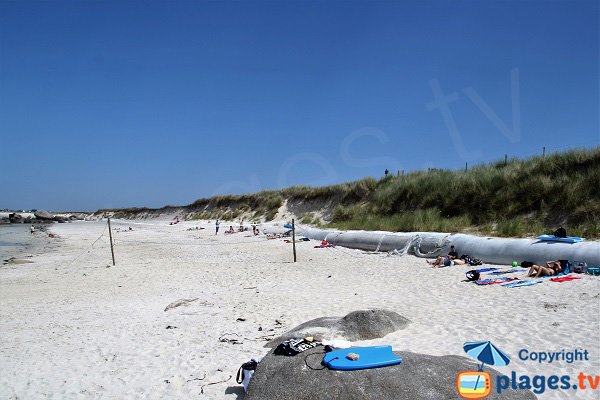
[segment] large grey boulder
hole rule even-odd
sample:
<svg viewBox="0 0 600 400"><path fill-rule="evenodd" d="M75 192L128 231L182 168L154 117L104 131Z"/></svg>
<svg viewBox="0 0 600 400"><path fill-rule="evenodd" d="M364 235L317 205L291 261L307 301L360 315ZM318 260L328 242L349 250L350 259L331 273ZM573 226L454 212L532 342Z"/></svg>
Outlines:
<svg viewBox="0 0 600 400"><path fill-rule="evenodd" d="M55 218L55 216L46 211L42 210L39 210L34 212L34 216L39 220L48 220L53 221Z"/></svg>
<svg viewBox="0 0 600 400"><path fill-rule="evenodd" d="M352 371L312 370L306 364L314 368L321 368L323 347L316 347L292 357L273 355L272 351L260 361L251 380L245 400L281 400L285 399L306 400L333 399L356 400L380 400L384 399L397 400L434 400L459 399L456 386L457 373L464 371L477 371L477 365L467 357L453 356L443 356L439 357L408 352L394 352L403 359L401 364L387 367ZM500 396L495 391L496 377L502 374L489 368L484 368L492 377L492 393L485 399L496 400L525 400L538 398L531 392L524 390L504 390Z"/></svg>
<svg viewBox="0 0 600 400"><path fill-rule="evenodd" d="M269 342L266 347L273 347L285 340L310 336L317 338L336 339L344 339L352 341L363 340L369 340L383 337L392 332L405 328L411 322L397 313L392 311L380 309L372 309L370 310L361 310L352 312L343 317L325 317L314 319L297 326L283 335Z"/></svg>

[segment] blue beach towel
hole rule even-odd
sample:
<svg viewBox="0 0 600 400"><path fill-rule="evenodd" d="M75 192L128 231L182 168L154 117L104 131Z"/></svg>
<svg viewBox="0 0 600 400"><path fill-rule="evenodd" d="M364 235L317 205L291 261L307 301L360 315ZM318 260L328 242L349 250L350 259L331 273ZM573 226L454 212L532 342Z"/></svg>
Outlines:
<svg viewBox="0 0 600 400"><path fill-rule="evenodd" d="M498 270L500 268L496 268L490 267L492 268L487 268L477 269L477 272L481 273L486 272Z"/></svg>
<svg viewBox="0 0 600 400"><path fill-rule="evenodd" d="M535 280L524 280L520 281L503 284L501 284L501 286L509 288L516 288L521 287L530 286L543 283L543 281Z"/></svg>
<svg viewBox="0 0 600 400"><path fill-rule="evenodd" d="M493 275L499 275L510 274L519 272L523 272L525 270L518 270L514 269L513 270L509 270L495 271L490 273Z"/></svg>

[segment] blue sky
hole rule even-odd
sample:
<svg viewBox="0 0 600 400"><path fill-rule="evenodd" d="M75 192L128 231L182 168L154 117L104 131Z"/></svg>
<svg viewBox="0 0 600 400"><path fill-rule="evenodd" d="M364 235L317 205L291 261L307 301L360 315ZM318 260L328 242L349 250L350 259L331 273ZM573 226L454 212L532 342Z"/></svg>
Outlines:
<svg viewBox="0 0 600 400"><path fill-rule="evenodd" d="M505 155L522 157L574 147L591 147L599 145L598 3L594 1L543 1L265 2L203 2L199 1L149 2L16 2L0 1L0 134L3 151L0 157L0 208L43 208L53 210L94 210L98 208L182 204L215 194L248 192L301 184L322 185L381 175L384 169L409 171L431 167L454 168L500 159Z"/></svg>

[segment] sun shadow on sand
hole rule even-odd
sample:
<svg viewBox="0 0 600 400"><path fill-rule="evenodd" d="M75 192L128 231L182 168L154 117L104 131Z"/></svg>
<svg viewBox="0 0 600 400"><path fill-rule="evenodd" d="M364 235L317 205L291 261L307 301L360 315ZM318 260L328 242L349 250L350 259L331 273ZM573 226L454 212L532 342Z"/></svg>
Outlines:
<svg viewBox="0 0 600 400"><path fill-rule="evenodd" d="M241 386L230 386L226 388L225 393L226 394L233 394L237 395L236 400L243 400L245 396L244 388Z"/></svg>

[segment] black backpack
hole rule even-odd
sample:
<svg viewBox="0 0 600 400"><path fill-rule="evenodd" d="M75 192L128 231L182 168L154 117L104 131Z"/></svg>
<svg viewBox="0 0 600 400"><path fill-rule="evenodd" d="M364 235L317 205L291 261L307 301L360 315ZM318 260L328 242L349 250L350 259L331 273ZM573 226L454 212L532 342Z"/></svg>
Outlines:
<svg viewBox="0 0 600 400"><path fill-rule="evenodd" d="M475 281L479 280L480 277L480 273L476 270L471 270L467 272L466 273L466 277L468 281Z"/></svg>
<svg viewBox="0 0 600 400"><path fill-rule="evenodd" d="M560 238L566 238L567 236L566 230L562 227L560 227L554 232L554 236Z"/></svg>

